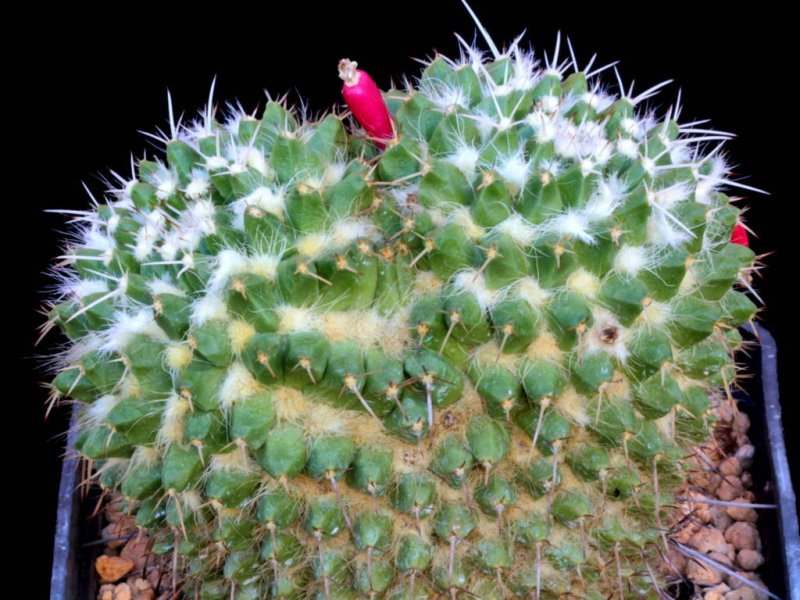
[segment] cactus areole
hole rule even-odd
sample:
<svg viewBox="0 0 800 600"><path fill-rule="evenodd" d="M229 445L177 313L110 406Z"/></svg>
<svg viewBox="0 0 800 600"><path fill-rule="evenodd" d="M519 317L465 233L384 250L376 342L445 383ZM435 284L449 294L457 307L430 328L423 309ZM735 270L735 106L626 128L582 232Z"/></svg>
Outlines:
<svg viewBox="0 0 800 600"><path fill-rule="evenodd" d="M58 326L70 340L53 369L53 394L77 403L79 435L75 450L94 466L96 482L123 495L125 508L156 541L156 550L173 555L188 597L206 600L273 598L554 598L568 593L583 598L655 597L664 585L676 490L685 482L691 448L711 436L710 392L731 386L737 375L732 353L742 343L737 329L757 312L747 292L755 256L746 245L730 242L740 217L724 190L747 187L733 180L716 144L726 135L681 122L679 100L659 116L643 107L662 85L634 92L608 69L566 58L558 40L553 51L535 55L517 42L500 51L488 37L489 55L465 43L459 59L436 55L408 87L382 92L354 62L342 61L343 95L355 120L332 114L310 121L280 102L269 101L259 118L237 111L218 119L211 101L197 122L174 123L162 138L164 154L138 162L129 179L118 175L102 201L74 217L75 234L65 248L47 326Z"/></svg>

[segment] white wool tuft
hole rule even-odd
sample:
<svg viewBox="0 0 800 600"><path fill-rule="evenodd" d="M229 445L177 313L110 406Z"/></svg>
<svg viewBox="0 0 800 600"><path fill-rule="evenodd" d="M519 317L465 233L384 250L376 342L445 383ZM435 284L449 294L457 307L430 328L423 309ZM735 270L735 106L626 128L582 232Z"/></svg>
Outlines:
<svg viewBox="0 0 800 600"><path fill-rule="evenodd" d="M493 232L509 235L518 245L525 247L530 246L537 236L537 228L517 213L515 213L499 223L493 228Z"/></svg>
<svg viewBox="0 0 800 600"><path fill-rule="evenodd" d="M158 252L165 261L172 261L176 260L179 250L183 244L184 238L181 231L175 230L164 232L163 241L158 248Z"/></svg>
<svg viewBox="0 0 800 600"><path fill-rule="evenodd" d="M601 113L614 103L614 97L606 94L596 89L594 90L588 91L582 94L580 98L581 100L589 105L599 113Z"/></svg>
<svg viewBox="0 0 800 600"><path fill-rule="evenodd" d="M228 168L229 163L227 159L223 156L215 155L206 158L205 164L206 168L210 171L214 171L223 170Z"/></svg>
<svg viewBox="0 0 800 600"><path fill-rule="evenodd" d="M612 177L607 180L603 179L598 182L584 210L589 220L593 222L607 220L621 203L625 195L625 183L615 177Z"/></svg>
<svg viewBox="0 0 800 600"><path fill-rule="evenodd" d="M254 169L263 175L269 175L269 168L264 155L259 149L252 147L244 147L240 149L237 163Z"/></svg>
<svg viewBox="0 0 800 600"><path fill-rule="evenodd" d="M458 168L469 179L474 177L479 158L479 150L472 146L464 144L459 146L454 153L448 156L446 160Z"/></svg>
<svg viewBox="0 0 800 600"><path fill-rule="evenodd" d="M210 182L208 174L202 170L194 169L192 172L192 178L190 182L185 188L185 192L188 197L193 200L197 200L208 194L210 187Z"/></svg>
<svg viewBox="0 0 800 600"><path fill-rule="evenodd" d="M241 363L237 361L232 364L228 369L228 373L219 390L218 399L221 407L226 410L232 408L233 404L250 396L260 391L261 386L247 368Z"/></svg>
<svg viewBox="0 0 800 600"><path fill-rule="evenodd" d="M280 254L260 254L249 257L248 262L248 270L270 281L274 281L277 277L277 269L282 255Z"/></svg>
<svg viewBox="0 0 800 600"><path fill-rule="evenodd" d="M330 245L330 249L339 249L348 246L354 242L361 239L367 239L374 240L377 236L377 229L369 218L350 218L338 221L330 228L328 239Z"/></svg>
<svg viewBox="0 0 800 600"><path fill-rule="evenodd" d="M148 308L135 313L119 312L115 315L113 324L101 334L103 340L101 348L107 351L123 351L133 338L139 335L145 335L161 341L168 341L168 336L155 322L152 309Z"/></svg>
<svg viewBox="0 0 800 600"><path fill-rule="evenodd" d="M435 86L428 86L429 89L425 90L429 99L442 110L452 110L458 107L469 108L469 99L462 89L456 86L439 85Z"/></svg>
<svg viewBox="0 0 800 600"><path fill-rule="evenodd" d="M111 250L115 245L113 239L95 226L92 227L83 231L82 245L89 249L104 252Z"/></svg>
<svg viewBox="0 0 800 600"><path fill-rule="evenodd" d="M623 131L637 139L641 139L646 132L647 128L644 121L630 117L625 117L620 122L620 126Z"/></svg>
<svg viewBox="0 0 800 600"><path fill-rule="evenodd" d="M690 238L689 234L681 229L676 228L661 214L656 213L651 215L646 223L647 241L651 244L658 246L668 246L675 247L681 245Z"/></svg>
<svg viewBox="0 0 800 600"><path fill-rule="evenodd" d="M329 247L330 239L326 233L310 233L298 238L295 242L295 248L300 255L310 258L315 258L324 252Z"/></svg>
<svg viewBox="0 0 800 600"><path fill-rule="evenodd" d="M161 210L156 209L147 214L143 223L136 235L136 242L134 250L134 254L137 260L142 261L146 260L153 251L155 243L160 239L163 233L165 222L165 217Z"/></svg>
<svg viewBox="0 0 800 600"><path fill-rule="evenodd" d="M628 275L635 276L644 268L647 263L647 253L645 248L640 246L627 246L621 248L615 257L614 264L614 268L620 272Z"/></svg>
<svg viewBox="0 0 800 600"><path fill-rule="evenodd" d="M577 125L569 121L563 120L559 122L558 132L555 139L555 148L559 155L577 160L586 157L594 156L599 163L607 161L609 149L613 146L608 143L603 126L599 123L592 121L584 121Z"/></svg>
<svg viewBox="0 0 800 600"><path fill-rule="evenodd" d="M658 301L651 301L646 304L642 312L637 319L640 322L649 326L658 327L664 327L671 316L669 304L657 302Z"/></svg>
<svg viewBox="0 0 800 600"><path fill-rule="evenodd" d="M475 123L483 141L490 137L494 130L496 125L496 122L494 117L482 111L476 111L471 118Z"/></svg>
<svg viewBox="0 0 800 600"><path fill-rule="evenodd" d="M479 304L484 311L492 307L498 299L500 295L499 291L490 289L487 285L483 274L477 270L473 269L465 269L456 273L453 278L452 285L456 290L472 293L476 298Z"/></svg>
<svg viewBox="0 0 800 600"><path fill-rule="evenodd" d="M100 280L79 280L69 284L68 292L78 298L82 298L92 294L108 292L109 290L107 282Z"/></svg>
<svg viewBox="0 0 800 600"><path fill-rule="evenodd" d="M228 284L230 277L246 272L248 264L247 256L233 249L224 249L218 253L215 259L214 269L208 285L208 290L210 294L217 294L222 292Z"/></svg>
<svg viewBox="0 0 800 600"><path fill-rule="evenodd" d="M543 110L534 110L526 116L525 121L535 132L536 140L540 143L545 143L554 139L557 133L556 126L552 118Z"/></svg>
<svg viewBox="0 0 800 600"><path fill-rule="evenodd" d="M122 398L111 394L106 394L98 398L90 404L85 412L86 417L89 423L93 425L98 425L104 423L107 419L108 415L111 411Z"/></svg>
<svg viewBox="0 0 800 600"><path fill-rule="evenodd" d="M570 275L566 282L566 287L571 290L587 298L593 298L597 293L600 287L600 280L594 275L582 268L579 268Z"/></svg>
<svg viewBox="0 0 800 600"><path fill-rule="evenodd" d="M497 167L497 171L501 177L518 190L522 189L530 176L531 168L531 162L524 159L524 154L520 152L511 156L501 158Z"/></svg>
<svg viewBox="0 0 800 600"><path fill-rule="evenodd" d="M662 207L668 209L677 203L688 199L692 190L688 183L681 182L671 186L657 190L651 191L648 195L648 199L651 203L656 202Z"/></svg>
<svg viewBox="0 0 800 600"><path fill-rule="evenodd" d="M635 159L639 157L639 144L635 140L628 138L619 138L616 143L616 148L619 153L629 158Z"/></svg>
<svg viewBox="0 0 800 600"><path fill-rule="evenodd" d="M240 229L244 229L244 215L249 207L254 207L266 213L274 215L281 219L284 219L285 203L285 192L281 189L274 189L264 186L260 186L244 197L235 201L232 206L233 210L237 217L237 225Z"/></svg>
<svg viewBox="0 0 800 600"><path fill-rule="evenodd" d="M549 224L550 229L564 236L571 237L589 244L594 244L595 240L591 231L591 227L585 212L571 209L551 220Z"/></svg>
<svg viewBox="0 0 800 600"><path fill-rule="evenodd" d="M341 180L346 170L347 166L344 162L336 161L326 166L322 179L322 183L325 188L333 185Z"/></svg>
<svg viewBox="0 0 800 600"><path fill-rule="evenodd" d="M156 175L156 195L159 200L165 200L172 196L177 189L178 183L177 177L170 171L164 169Z"/></svg>
<svg viewBox="0 0 800 600"><path fill-rule="evenodd" d="M317 326L319 320L317 316L311 309L303 307L297 307L290 305L279 305L275 310L279 319L279 328L278 332L283 335L296 331L303 331L314 330Z"/></svg>
<svg viewBox="0 0 800 600"><path fill-rule="evenodd" d="M534 308L541 308L546 304L550 297L551 293L540 286L539 282L535 279L531 277L526 277L516 282L514 290L517 296L527 302Z"/></svg>
<svg viewBox="0 0 800 600"><path fill-rule="evenodd" d="M200 325L212 320L228 320L227 306L221 294L213 293L209 292L206 296L200 298L193 303L192 308L192 320L195 324Z"/></svg>
<svg viewBox="0 0 800 600"><path fill-rule="evenodd" d="M558 110L559 106L561 100L559 96L548 94L549 95L542 96L539 102L542 110L549 113L552 113Z"/></svg>
<svg viewBox="0 0 800 600"><path fill-rule="evenodd" d="M173 393L166 399L165 406L157 436L158 442L162 444L175 443L181 443L183 439L184 423L186 415L190 412L191 406L188 399Z"/></svg>
<svg viewBox="0 0 800 600"><path fill-rule="evenodd" d="M155 280L148 281L148 290L155 296L164 294L173 295L183 297L187 296L185 292L170 282L160 279Z"/></svg>
<svg viewBox="0 0 800 600"><path fill-rule="evenodd" d="M118 227L120 222L121 217L118 213L114 213L108 220L106 226L108 233L114 233Z"/></svg>
<svg viewBox="0 0 800 600"><path fill-rule="evenodd" d="M471 214L468 208L459 206L445 218L448 223L454 223L460 226L469 238L474 241L480 240L485 235L485 230L473 221Z"/></svg>

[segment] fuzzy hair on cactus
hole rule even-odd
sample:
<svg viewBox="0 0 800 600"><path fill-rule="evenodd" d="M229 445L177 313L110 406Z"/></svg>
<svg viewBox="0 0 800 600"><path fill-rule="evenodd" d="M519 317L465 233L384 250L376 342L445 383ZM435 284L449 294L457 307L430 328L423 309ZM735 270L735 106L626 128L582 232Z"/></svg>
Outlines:
<svg viewBox="0 0 800 600"><path fill-rule="evenodd" d="M316 120L271 99L259 118L236 110L218 121L212 98L194 122L170 121L161 157L142 161L87 211L72 215L75 230L56 270L60 285L44 328L59 327L70 340L56 359L52 393L77 405L77 452L93 465L96 482L121 494L128 510L183 573L185 597L206 600L273 598L555 598L565 594L586 598L657 597L665 585L675 492L686 480L692 447L711 437L710 393L731 386L738 373L732 354L742 342L736 327L752 319L757 309L748 296L755 253L730 239L741 214L723 190L748 187L732 179L721 146L730 135L680 121L680 98L659 116L646 103L664 84L635 92L607 67L581 66L559 37L552 51L536 55L518 40L500 50L485 33L489 53L462 41L459 59L435 55L416 79L381 94L390 122L359 124L334 111ZM357 86L356 64L342 61L344 76ZM354 115L383 116L375 106Z"/></svg>

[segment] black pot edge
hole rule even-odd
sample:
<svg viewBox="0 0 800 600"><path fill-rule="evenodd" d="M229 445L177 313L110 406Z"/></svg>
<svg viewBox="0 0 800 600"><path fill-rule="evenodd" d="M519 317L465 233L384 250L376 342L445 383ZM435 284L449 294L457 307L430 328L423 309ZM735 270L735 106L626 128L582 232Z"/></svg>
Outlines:
<svg viewBox="0 0 800 600"><path fill-rule="evenodd" d="M772 335L763 327L756 325L752 328L761 345L761 379L768 444L776 502L778 506L778 523L782 540L782 550L785 568L784 579L788 599L795 598L800 600L800 539L796 506L796 498L791 479L783 431L777 367L777 345Z"/></svg>
<svg viewBox="0 0 800 600"><path fill-rule="evenodd" d="M79 497L78 488L78 458L71 452L77 436L77 411L73 410L68 433L65 456L62 466L57 509L57 519L55 532L50 596L51 600L77 600L78 550L77 552L78 536Z"/></svg>
<svg viewBox="0 0 800 600"><path fill-rule="evenodd" d="M800 600L800 537L796 507L796 499L791 479L783 434L777 370L777 348L774 338L766 329L756 324L751 330L759 341L761 348L761 377L763 403L774 492L778 506L778 524L782 541L781 548L785 567L784 584L788 600L794 599ZM76 457L68 454L63 462L58 501L50 600L91 600L78 598L79 565L77 543L80 508L78 489L78 461ZM73 448L77 429L76 414L73 415L67 440L67 448Z"/></svg>

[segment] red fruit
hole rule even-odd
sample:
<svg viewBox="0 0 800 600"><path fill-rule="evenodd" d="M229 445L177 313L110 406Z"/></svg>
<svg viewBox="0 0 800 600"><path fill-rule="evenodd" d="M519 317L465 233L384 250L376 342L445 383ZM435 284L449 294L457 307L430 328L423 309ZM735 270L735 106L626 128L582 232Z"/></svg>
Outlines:
<svg viewBox="0 0 800 600"><path fill-rule="evenodd" d="M344 82L342 94L349 108L358 122L373 139L380 140L392 140L395 136L394 126L387 106L380 90L368 73L356 68L358 63L343 58L339 63L339 76ZM379 141L375 141L379 147L384 148L385 144Z"/></svg>
<svg viewBox="0 0 800 600"><path fill-rule="evenodd" d="M743 225L739 223L734 228L732 232L731 239L731 243L738 244L748 247L750 246L749 241L749 237L747 231Z"/></svg>

